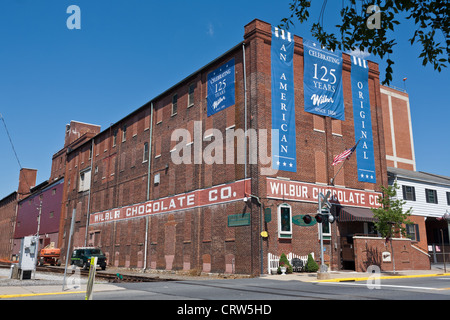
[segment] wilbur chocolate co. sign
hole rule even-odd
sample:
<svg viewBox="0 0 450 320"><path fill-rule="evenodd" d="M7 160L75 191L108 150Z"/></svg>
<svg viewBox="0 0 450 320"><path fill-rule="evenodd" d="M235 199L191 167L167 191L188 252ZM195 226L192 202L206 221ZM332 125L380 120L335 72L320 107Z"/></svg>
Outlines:
<svg viewBox="0 0 450 320"><path fill-rule="evenodd" d="M382 207L378 201L379 197L383 194L376 192L336 187L332 186L322 186L314 184L288 180L284 180L272 178L267 178L267 197L270 198L306 202L312 202L316 203L318 200L319 193L326 194L329 190L331 194L329 200L333 204L337 204L345 206L372 208Z"/></svg>

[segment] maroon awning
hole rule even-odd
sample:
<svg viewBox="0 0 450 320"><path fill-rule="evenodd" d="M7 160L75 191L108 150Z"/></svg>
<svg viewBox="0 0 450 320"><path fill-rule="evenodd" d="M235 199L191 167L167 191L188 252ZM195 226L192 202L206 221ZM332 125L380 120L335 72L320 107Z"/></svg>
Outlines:
<svg viewBox="0 0 450 320"><path fill-rule="evenodd" d="M370 209L366 208L346 207L342 207L338 220L340 222L353 222L357 221L364 222L376 222L376 219L374 217L373 213Z"/></svg>

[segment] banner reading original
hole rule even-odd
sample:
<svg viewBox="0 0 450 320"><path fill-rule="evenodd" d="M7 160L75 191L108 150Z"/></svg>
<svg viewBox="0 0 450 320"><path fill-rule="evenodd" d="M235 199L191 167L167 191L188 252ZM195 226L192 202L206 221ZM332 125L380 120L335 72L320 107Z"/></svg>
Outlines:
<svg viewBox="0 0 450 320"><path fill-rule="evenodd" d="M90 214L90 225L101 223L109 222L138 217L142 217L148 215L166 213L181 210L191 209L197 207L205 206L223 203L240 200L245 197L245 183L250 190L250 185L251 179L237 181L229 184L220 185L206 189L198 190L188 193L160 199L152 200L142 203L96 213Z"/></svg>
<svg viewBox="0 0 450 320"><path fill-rule="evenodd" d="M381 207L381 205L378 201L378 198L383 194L376 192L335 187L329 186L320 186L315 184L293 181L288 181L271 178L267 178L267 197L269 198L289 200L305 202L317 202L319 193L326 194L329 190L331 193L329 200L331 203L346 206L353 206L370 208Z"/></svg>

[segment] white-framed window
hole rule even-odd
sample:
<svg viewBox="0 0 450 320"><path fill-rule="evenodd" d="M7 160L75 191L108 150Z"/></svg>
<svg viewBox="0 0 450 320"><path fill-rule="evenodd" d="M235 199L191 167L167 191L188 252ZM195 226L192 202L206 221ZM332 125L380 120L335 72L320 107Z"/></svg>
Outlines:
<svg viewBox="0 0 450 320"><path fill-rule="evenodd" d="M279 238L288 238L288 239L292 238L292 207L288 204L284 203L279 205L277 210L278 212L278 230Z"/></svg>
<svg viewBox="0 0 450 320"><path fill-rule="evenodd" d="M143 162L147 162L149 158L149 149L148 145L149 146L148 142L146 142L144 143L143 158Z"/></svg>
<svg viewBox="0 0 450 320"><path fill-rule="evenodd" d="M176 115L177 113L178 96L176 93L172 98L172 116Z"/></svg>
<svg viewBox="0 0 450 320"><path fill-rule="evenodd" d="M328 237L332 236L331 235L331 224L328 219L328 215L327 214L323 214L322 231L323 236Z"/></svg>
<svg viewBox="0 0 450 320"><path fill-rule="evenodd" d="M188 103L187 107L189 108L193 106L194 106L194 93L196 84L194 83L193 83L189 85L188 92Z"/></svg>

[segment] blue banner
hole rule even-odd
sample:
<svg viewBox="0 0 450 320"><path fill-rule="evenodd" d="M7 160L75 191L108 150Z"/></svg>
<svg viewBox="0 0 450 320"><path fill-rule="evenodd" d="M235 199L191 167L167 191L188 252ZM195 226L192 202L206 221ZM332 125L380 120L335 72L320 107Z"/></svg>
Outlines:
<svg viewBox="0 0 450 320"><path fill-rule="evenodd" d="M294 41L293 36L289 32L273 27L272 32L271 57L272 120L272 168L285 171L296 172L297 167L296 154L296 138L295 115L294 76L293 68L294 46Z"/></svg>
<svg viewBox="0 0 450 320"><path fill-rule="evenodd" d="M235 60L233 59L212 72L208 74L208 85L207 108L207 115L208 117L214 114L235 104Z"/></svg>
<svg viewBox="0 0 450 320"><path fill-rule="evenodd" d="M367 61L361 59L354 56L352 56L351 81L352 93L353 111L355 134L355 140L359 143L356 149L358 180L364 182L376 183L376 178L374 152L370 104L368 84L368 70L369 72Z"/></svg>
<svg viewBox="0 0 450 320"><path fill-rule="evenodd" d="M342 54L339 52L338 54L322 49L320 45L303 38L304 54L304 108L306 112L334 118L341 120L345 120L344 104L342 84Z"/></svg>

